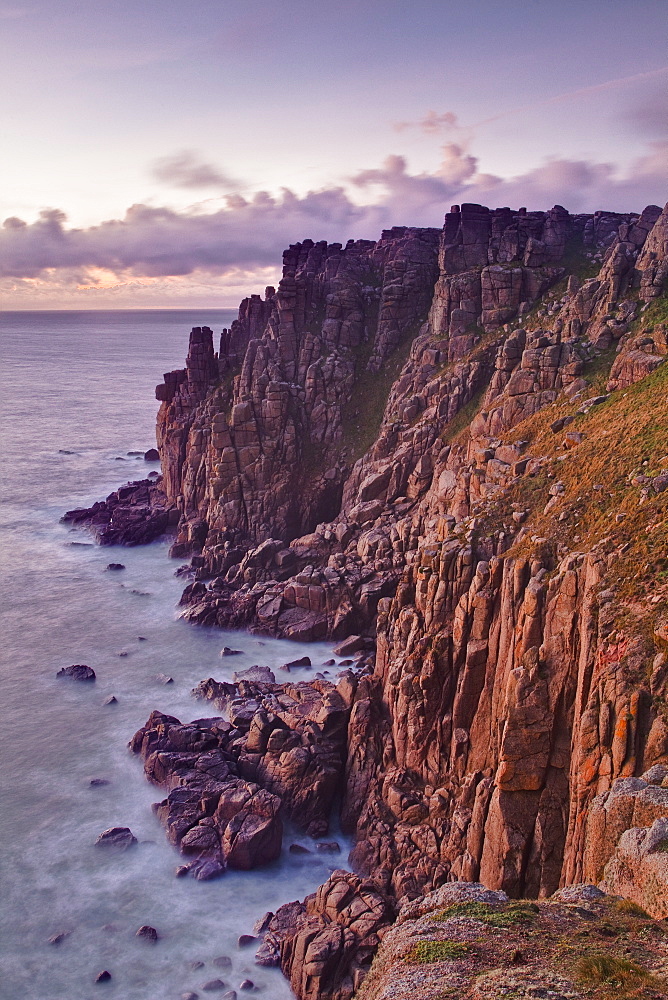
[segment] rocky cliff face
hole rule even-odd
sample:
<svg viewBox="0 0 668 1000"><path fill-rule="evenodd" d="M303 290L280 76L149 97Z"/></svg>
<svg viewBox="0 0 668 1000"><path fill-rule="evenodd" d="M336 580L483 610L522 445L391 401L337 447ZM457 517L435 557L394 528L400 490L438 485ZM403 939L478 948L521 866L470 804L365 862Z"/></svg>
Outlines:
<svg viewBox="0 0 668 1000"><path fill-rule="evenodd" d="M352 875L270 929L270 949L302 997L349 997L361 981L395 906L456 880L478 882L511 896L549 897L562 885L604 879L661 918L664 838L668 755L668 401L667 329L668 211L651 206L640 215L572 216L560 207L540 213L466 205L448 212L443 230L392 229L377 242L300 243L286 251L280 286L243 302L237 320L216 347L209 329L193 329L186 370L165 375L157 428L167 508L181 512L173 554L191 557L192 581L184 594L185 615L193 621L300 639L360 637L348 648L378 647L374 665L362 659L346 689L334 746L321 726L323 684L311 692L307 731L276 709L299 695L287 690L247 690L250 714L231 736L214 736L237 783L259 782L268 794L308 812L322 773L334 777L343 795L342 822L356 837ZM224 824L197 816L208 837L225 838ZM152 738L144 732L138 746L146 756Z"/></svg>

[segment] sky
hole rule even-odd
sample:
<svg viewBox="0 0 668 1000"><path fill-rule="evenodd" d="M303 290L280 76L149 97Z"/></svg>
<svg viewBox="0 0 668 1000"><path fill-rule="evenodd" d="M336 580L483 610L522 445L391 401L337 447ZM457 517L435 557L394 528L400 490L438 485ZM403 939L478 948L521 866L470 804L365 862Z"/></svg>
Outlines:
<svg viewBox="0 0 668 1000"><path fill-rule="evenodd" d="M0 0L0 134L4 151L0 168L0 297L4 309L235 307L241 298L278 281L282 249L299 239L375 239L391 225L440 226L451 204L468 201L545 210L558 202L573 212L604 210L635 212L668 198L668 3L664 0L353 0L189 0L15 0Z"/></svg>

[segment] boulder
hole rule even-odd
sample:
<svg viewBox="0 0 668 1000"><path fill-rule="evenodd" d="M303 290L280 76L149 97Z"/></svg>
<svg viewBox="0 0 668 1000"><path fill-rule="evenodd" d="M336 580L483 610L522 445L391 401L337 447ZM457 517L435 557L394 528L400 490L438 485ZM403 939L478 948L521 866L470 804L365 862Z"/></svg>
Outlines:
<svg viewBox="0 0 668 1000"><path fill-rule="evenodd" d="M157 930L153 927L149 925L142 925L137 931L135 936L144 940L150 943L157 943L159 936Z"/></svg>
<svg viewBox="0 0 668 1000"><path fill-rule="evenodd" d="M95 671L89 666L82 664L75 664L58 670L56 677L67 677L79 682L90 682L95 681L96 677Z"/></svg>
<svg viewBox="0 0 668 1000"><path fill-rule="evenodd" d="M137 839L128 827L112 827L102 832L97 838L95 842L96 846L112 849L119 851L124 851L137 843Z"/></svg>

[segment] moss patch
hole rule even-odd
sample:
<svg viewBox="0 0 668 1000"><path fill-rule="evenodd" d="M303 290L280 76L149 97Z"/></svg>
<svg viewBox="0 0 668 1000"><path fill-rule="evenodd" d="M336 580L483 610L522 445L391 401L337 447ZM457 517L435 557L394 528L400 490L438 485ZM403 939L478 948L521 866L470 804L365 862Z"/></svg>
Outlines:
<svg viewBox="0 0 668 1000"><path fill-rule="evenodd" d="M441 922L456 917L463 917L479 921L487 925L499 928L506 928L533 922L538 915L539 909L537 905L526 901L520 901L501 908L496 907L480 902L474 902L455 904L434 915L432 919Z"/></svg>
<svg viewBox="0 0 668 1000"><path fill-rule="evenodd" d="M463 406L446 426L442 434L442 440L446 443L451 443L462 437L464 432L468 430L469 426L479 409L487 388L486 384L475 393L467 403Z"/></svg>
<svg viewBox="0 0 668 1000"><path fill-rule="evenodd" d="M373 345L370 341L353 350L355 361L355 379L350 399L343 414L342 425L342 444L350 450L352 462L356 460L366 453L376 441L392 385L394 384L408 358L413 341L419 329L419 323L383 364L379 372L374 373L367 370L367 365L372 353Z"/></svg>
<svg viewBox="0 0 668 1000"><path fill-rule="evenodd" d="M441 941L424 940L416 943L405 957L407 961L417 963L429 963L445 961L452 961L464 958L471 954L472 949L470 945L464 943L449 940Z"/></svg>

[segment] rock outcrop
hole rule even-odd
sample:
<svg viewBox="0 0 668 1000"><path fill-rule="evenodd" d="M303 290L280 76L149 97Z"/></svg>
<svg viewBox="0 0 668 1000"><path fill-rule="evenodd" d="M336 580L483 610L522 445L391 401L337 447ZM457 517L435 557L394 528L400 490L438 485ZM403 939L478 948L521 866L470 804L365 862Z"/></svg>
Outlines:
<svg viewBox="0 0 668 1000"><path fill-rule="evenodd" d="M491 891L481 884L460 882L446 885L402 908L393 927L385 934L370 973L356 996L360 1000L439 1000L452 997L467 1000L496 1000L503 997L525 1000L542 997L558 1000L607 1000L614 995L667 997L668 981L665 974L666 928L588 885L575 886L539 903L512 903L503 892Z"/></svg>
<svg viewBox="0 0 668 1000"><path fill-rule="evenodd" d="M584 865L586 875L599 880L607 891L630 899L658 920L668 918L668 765L655 765L639 778L618 778L610 790L595 799L588 815Z"/></svg>
<svg viewBox="0 0 668 1000"><path fill-rule="evenodd" d="M318 890L304 901L285 904L274 914L268 914L262 923L263 942L255 959L262 965L279 965L290 982L296 995L311 1000L349 1000L364 980L379 943L395 917L394 903L377 885L346 871L336 871Z"/></svg>
<svg viewBox="0 0 668 1000"><path fill-rule="evenodd" d="M124 545L129 546L146 544L161 536L178 521L178 511L162 490L162 481L159 476L157 480L147 479L129 483L110 494L105 501L98 501L90 508L84 508L67 511L61 519L64 523L89 526L100 545ZM116 568L124 568L119 564L109 564Z"/></svg>
<svg viewBox="0 0 668 1000"><path fill-rule="evenodd" d="M300 243L286 251L281 285L247 301L216 352L210 329L194 328L185 370L168 374L158 388L163 507L179 519L173 554L191 559L182 612L188 620L305 640L356 636L365 665L338 685L204 682L199 691L226 714L226 722L190 724L156 719L135 739L151 778L183 796L158 807L177 843L229 864L228 813L215 818L229 781L245 802L261 792L279 804L267 827L275 851L280 809L315 834L324 833L334 794L342 792L341 822L355 837L354 876L335 874L318 896L275 916L263 953L281 963L299 996L349 997L359 985L393 909L456 881L483 882L490 892L544 900L563 886L601 880L659 917L665 874L661 847L668 809L655 767L668 765L668 580L668 355L666 302L668 210L650 206L639 214L510 211L466 204L447 214L443 231L393 228L377 242ZM512 986L488 969L485 997ZM544 988L580 996L568 975ZM368 934L354 922L367 906L376 922ZM212 800L203 806L198 781Z"/></svg>
<svg viewBox="0 0 668 1000"><path fill-rule="evenodd" d="M293 684L257 683L245 679L236 684L208 680L199 685L194 694L212 701L227 717L205 718L183 726L178 719L154 711L145 726L134 735L130 747L143 758L146 777L153 783L169 789L168 797L153 807L166 828L168 839L185 854L194 856L191 872L199 878L222 874L226 867L248 869L274 861L281 851L284 815L314 837L327 834L333 801L342 784L348 714L356 683L351 672L342 677L337 688L327 680Z"/></svg>

